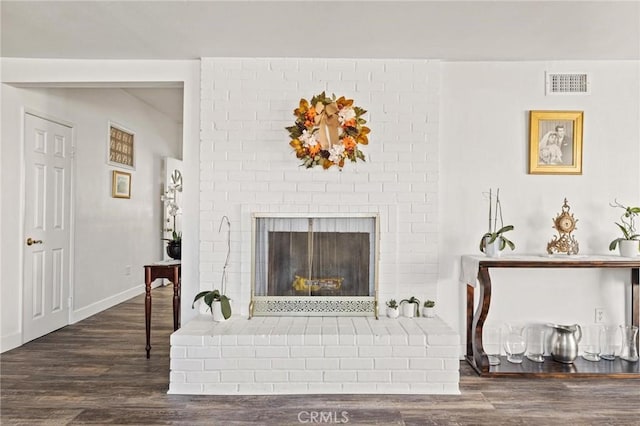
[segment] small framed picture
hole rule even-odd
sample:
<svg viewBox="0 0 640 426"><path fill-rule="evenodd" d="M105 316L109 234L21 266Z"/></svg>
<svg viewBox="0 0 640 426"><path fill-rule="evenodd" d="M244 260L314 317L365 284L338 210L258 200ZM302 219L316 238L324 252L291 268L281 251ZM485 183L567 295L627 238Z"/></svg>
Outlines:
<svg viewBox="0 0 640 426"><path fill-rule="evenodd" d="M131 173L114 170L112 172L112 198L125 198L129 199L131 195Z"/></svg>
<svg viewBox="0 0 640 426"><path fill-rule="evenodd" d="M583 111L530 111L529 174L582 174L583 130Z"/></svg>
<svg viewBox="0 0 640 426"><path fill-rule="evenodd" d="M135 133L132 131L116 123L109 121L108 138L108 157L107 162L111 165L135 170Z"/></svg>

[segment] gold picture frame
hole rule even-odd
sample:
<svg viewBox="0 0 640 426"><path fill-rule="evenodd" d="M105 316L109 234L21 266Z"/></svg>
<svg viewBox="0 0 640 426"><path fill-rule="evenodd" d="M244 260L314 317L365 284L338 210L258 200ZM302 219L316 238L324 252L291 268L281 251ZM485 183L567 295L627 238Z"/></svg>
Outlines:
<svg viewBox="0 0 640 426"><path fill-rule="evenodd" d="M114 170L112 172L112 198L122 198L129 199L131 196L131 173Z"/></svg>
<svg viewBox="0 0 640 426"><path fill-rule="evenodd" d="M107 156L107 163L111 165L135 170L135 134L134 132L119 124L109 121Z"/></svg>
<svg viewBox="0 0 640 426"><path fill-rule="evenodd" d="M583 134L583 111L530 111L529 174L582 174Z"/></svg>

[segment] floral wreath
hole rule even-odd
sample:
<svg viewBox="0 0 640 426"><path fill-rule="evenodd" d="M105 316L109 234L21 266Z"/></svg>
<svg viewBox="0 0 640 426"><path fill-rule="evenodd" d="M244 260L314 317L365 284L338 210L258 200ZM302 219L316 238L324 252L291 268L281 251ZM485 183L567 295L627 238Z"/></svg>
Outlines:
<svg viewBox="0 0 640 426"><path fill-rule="evenodd" d="M293 113L296 117L295 125L286 128L289 132L291 140L290 146L294 148L297 158L302 160L302 166L310 168L320 164L325 170L336 164L341 169L347 159L355 163L358 159L365 161L364 153L358 149L358 144L367 145L370 129L364 125L367 121L361 117L367 111L354 105L352 99L347 99L343 96L337 99L335 95L328 97L323 92L312 98L310 103L304 98L300 100L299 107L295 109Z"/></svg>

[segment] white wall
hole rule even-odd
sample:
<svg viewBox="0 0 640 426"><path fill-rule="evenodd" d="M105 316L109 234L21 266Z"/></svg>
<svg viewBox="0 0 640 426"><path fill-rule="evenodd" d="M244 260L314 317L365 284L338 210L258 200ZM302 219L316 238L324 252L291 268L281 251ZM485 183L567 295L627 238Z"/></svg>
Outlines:
<svg viewBox="0 0 640 426"><path fill-rule="evenodd" d="M218 232L221 217L226 214L231 221L232 243L227 292L233 301L235 312L247 313L250 296L251 268L250 213L335 212L381 212L379 300L435 297L437 270L437 219L439 63L420 60L399 60L206 58L202 60L201 191L201 261L200 265L201 289L219 288L226 251L226 234ZM356 105L369 111L365 116L371 129L369 146L362 147L368 162L346 163L343 170L304 169L293 153L286 128L294 123L293 109L297 107L301 98L309 99L322 91L353 99ZM183 292L183 298L193 296Z"/></svg>
<svg viewBox="0 0 640 426"><path fill-rule="evenodd" d="M3 90L3 127L3 150L11 153L2 158L15 160L3 163L3 176L21 176L20 150L20 118L22 107L73 123L76 152L74 176L74 245L71 322L75 322L127 299L143 291L144 275L142 265L163 257L163 243L160 239L162 226L162 160L164 156L180 157L182 153L182 126L168 117L120 89L33 89L16 88L4 85ZM109 119L135 131L136 151L136 170L122 169L106 164L106 148ZM2 291L2 336L16 336L20 331L21 303L20 267L3 268ZM132 173L132 199L116 199L111 197L111 172L114 168ZM21 240L21 227L3 224L3 240L11 241L16 250L5 250L9 264L19 266L21 245L14 243ZM14 206L20 206L20 184L12 188L3 188L3 193L18 201ZM19 223L19 209L11 209L11 222Z"/></svg>
<svg viewBox="0 0 640 426"><path fill-rule="evenodd" d="M608 243L620 233L614 223L621 212L608 206L616 198L624 204L640 205L640 64L636 62L458 62L443 64L442 77L440 213L442 217L439 250L439 314L459 329L464 340L465 290L458 280L461 254L477 254L480 236L486 231L487 201L482 194L490 188L500 188L505 222L516 227L508 236L516 243L516 253L544 253L548 242L554 234L551 220L560 210L565 196L579 221L574 234L579 242L581 254L608 254ZM628 270L537 270L497 270L493 274L492 304L486 326L497 325L510 321L553 321L572 324L594 322L594 307L603 307L612 322L624 322L625 297L624 284L629 282ZM529 110L584 110L583 174L578 176L562 175L532 175L527 173ZM591 95L545 96L544 83L545 71L564 72L588 72L592 78Z"/></svg>

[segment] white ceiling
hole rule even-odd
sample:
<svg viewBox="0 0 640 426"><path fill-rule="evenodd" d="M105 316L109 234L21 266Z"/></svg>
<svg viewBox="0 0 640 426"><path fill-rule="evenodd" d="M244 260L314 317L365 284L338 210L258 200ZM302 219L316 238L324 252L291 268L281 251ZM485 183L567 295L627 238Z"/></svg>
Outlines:
<svg viewBox="0 0 640 426"><path fill-rule="evenodd" d="M2 57L89 59L196 59L202 57L309 57L364 58L416 58L452 61L582 60L640 60L640 0L614 1L457 1L329 1L325 0L251 1L102 1L14 1L0 0L0 52ZM182 123L182 88L125 88L129 93Z"/></svg>
<svg viewBox="0 0 640 426"><path fill-rule="evenodd" d="M640 59L640 1L456 1L333 1L321 0L281 1L96 1L1 1L1 52L4 57L103 59L194 59L202 57L330 57L442 59L452 61L503 60L589 60Z"/></svg>

